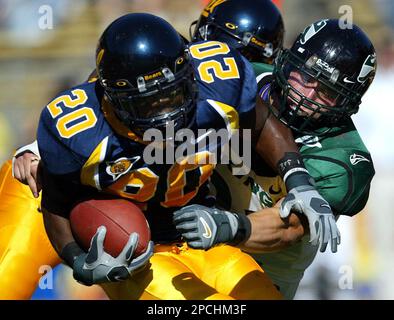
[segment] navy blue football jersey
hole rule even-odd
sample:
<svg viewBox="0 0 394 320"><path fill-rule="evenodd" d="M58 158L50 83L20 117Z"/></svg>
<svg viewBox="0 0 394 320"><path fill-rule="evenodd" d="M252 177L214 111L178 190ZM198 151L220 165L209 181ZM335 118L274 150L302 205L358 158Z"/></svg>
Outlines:
<svg viewBox="0 0 394 320"><path fill-rule="evenodd" d="M199 92L199 105L197 109L198 123L198 128L214 128L215 121L221 121L220 117L217 117L217 113L221 113L228 126L228 120L233 118L241 124L241 127L246 127L254 118L255 99L257 87L254 70L251 64L241 55L235 50L229 48L227 44L215 41L206 41L194 43L190 46L189 50L198 84ZM218 106L218 103L223 103L230 107L222 106ZM236 111L238 115L232 116L232 111Z"/></svg>
<svg viewBox="0 0 394 320"><path fill-rule="evenodd" d="M213 172L215 164L209 162L209 150L199 150L193 155L194 161L187 159L171 164L146 164L143 155L146 144L118 120L103 96L102 88L97 82L91 81L72 88L61 93L43 109L39 123L37 135L39 150L45 170L49 175L61 177L66 180L71 176L75 183L129 199L139 203L152 203L163 208L170 208L184 206L194 198ZM195 129L226 129L230 137L233 130L239 128L240 119L254 116L254 110L257 87L252 67L244 58L225 44L211 41L200 43L190 46L190 54L198 86L198 96ZM46 194L44 186L43 203Z"/></svg>

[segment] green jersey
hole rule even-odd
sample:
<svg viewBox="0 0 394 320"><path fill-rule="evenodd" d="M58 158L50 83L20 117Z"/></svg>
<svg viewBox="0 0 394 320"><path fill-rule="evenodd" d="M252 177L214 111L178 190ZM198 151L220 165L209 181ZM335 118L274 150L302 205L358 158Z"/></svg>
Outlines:
<svg viewBox="0 0 394 320"><path fill-rule="evenodd" d="M335 128L329 135L321 136L297 136L296 141L299 146L306 167L311 175L315 180L318 191L329 203L336 214L353 216L363 209L368 199L371 181L375 173L373 163L370 155L352 121L350 121L345 128Z"/></svg>
<svg viewBox="0 0 394 320"><path fill-rule="evenodd" d="M306 167L316 183L316 187L321 194L329 203L336 214L348 215L351 216L362 210L368 199L370 184L375 172L371 156L360 136L352 121L350 119L345 127L331 129L328 134L316 136L305 136L294 133L296 141L300 149ZM254 63L253 65L258 83L259 94L264 100L268 99L268 90L272 79L271 74L273 70L273 66L260 63ZM322 128L323 133L327 128Z"/></svg>
<svg viewBox="0 0 394 320"><path fill-rule="evenodd" d="M329 202L335 214L347 215L351 216L361 211L367 202L370 188L370 184L375 172L371 157L353 123L349 121L348 125L343 129L335 128L329 135L319 136L296 136L296 141L300 149L306 167L315 181L318 192ZM255 255L254 257L280 288L285 297L289 299L294 297L300 281L306 268L312 263L319 247L310 245L308 236L304 236L300 242L282 251L270 254Z"/></svg>
<svg viewBox="0 0 394 320"><path fill-rule="evenodd" d="M316 136L295 135L295 140L299 147L306 167L316 183L316 187L321 194L330 204L336 214L353 215L359 212L365 205L368 198L370 184L375 172L371 157L353 123L350 119L345 128L333 128L328 134ZM222 202L228 204L235 212L244 212L257 211L272 204L285 195L286 190L282 178L272 175L265 175L258 171L259 162L247 177L234 177L226 166L218 166L216 171L218 183L212 189L217 188L218 198L224 197ZM279 288L286 299L292 299L307 267L313 262L319 246L311 246L309 235L305 235L299 242L281 251L252 255ZM267 101L272 75L273 67L265 64L254 64L259 91L259 95Z"/></svg>

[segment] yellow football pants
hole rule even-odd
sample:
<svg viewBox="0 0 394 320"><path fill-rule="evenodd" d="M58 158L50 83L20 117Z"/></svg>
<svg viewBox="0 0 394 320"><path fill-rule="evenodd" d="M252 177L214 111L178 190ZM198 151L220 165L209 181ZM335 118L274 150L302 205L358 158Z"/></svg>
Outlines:
<svg viewBox="0 0 394 320"><path fill-rule="evenodd" d="M206 251L189 248L186 244L175 244L171 245L156 245L154 254L150 260L150 268L137 274L129 280L116 284L101 285L111 299L134 299L192 300L269 299L281 299L282 297L271 281L254 259L237 248L226 245L217 246Z"/></svg>
<svg viewBox="0 0 394 320"><path fill-rule="evenodd" d="M38 211L40 200L33 197L28 186L22 184L12 177L11 166L11 161L7 161L0 169L0 299L29 299L34 292L41 276L40 267L46 265L53 267L60 263L61 261L50 243L45 231L42 214Z"/></svg>
<svg viewBox="0 0 394 320"><path fill-rule="evenodd" d="M281 295L257 263L248 255L233 247L225 245L215 247L207 251L188 248L186 244L174 245L155 245L155 253L150 260L150 268L137 274L129 280L122 282L105 284L101 285L111 299L157 299L168 300L189 299L193 300L212 299L280 299ZM41 276L39 270L42 265L48 265L54 267L61 261L53 248L46 234L41 213L38 211L40 200L33 197L28 187L20 183L12 177L11 168L11 161L7 161L0 170L0 299L29 299L34 292Z"/></svg>

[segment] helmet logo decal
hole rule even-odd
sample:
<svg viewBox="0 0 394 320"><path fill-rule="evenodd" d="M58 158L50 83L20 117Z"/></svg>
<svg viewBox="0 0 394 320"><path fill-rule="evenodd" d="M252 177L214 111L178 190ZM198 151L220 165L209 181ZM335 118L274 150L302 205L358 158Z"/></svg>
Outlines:
<svg viewBox="0 0 394 320"><path fill-rule="evenodd" d="M245 33L244 39L243 43L245 46L249 44L249 42L259 47L263 50L263 55L268 58L272 57L274 53L274 47L272 43L268 42L263 42L261 41L250 33ZM247 40L247 37L249 37L249 40Z"/></svg>
<svg viewBox="0 0 394 320"><path fill-rule="evenodd" d="M157 78L158 77L162 77L163 75L161 71L158 71L153 73L145 75L144 74L144 79L145 81L149 81Z"/></svg>
<svg viewBox="0 0 394 320"><path fill-rule="evenodd" d="M376 54L371 54L373 55L369 55L364 62L360 72L357 78L357 81L361 83L365 82L371 72L375 71L376 67Z"/></svg>
<svg viewBox="0 0 394 320"><path fill-rule="evenodd" d="M355 82L349 79L347 78L349 77L345 77L343 80L343 82L347 83L354 84Z"/></svg>
<svg viewBox="0 0 394 320"><path fill-rule="evenodd" d="M122 87L127 86L127 82L125 81L117 81L116 84L118 87Z"/></svg>
<svg viewBox="0 0 394 320"><path fill-rule="evenodd" d="M314 68L317 65L318 69L330 75L330 77L329 81L332 83L336 83L338 79L340 74L339 70L332 66L330 64L314 55L313 55L306 61L305 66L310 69ZM301 49L301 48L302 47L298 48Z"/></svg>
<svg viewBox="0 0 394 320"><path fill-rule="evenodd" d="M227 1L228 0L213 0L205 7L202 13L202 14L204 17L208 17L208 15L212 13L215 8L219 5Z"/></svg>
<svg viewBox="0 0 394 320"><path fill-rule="evenodd" d="M251 43L255 44L260 47L264 48L265 46L265 44L257 39L256 37L252 37L250 40Z"/></svg>
<svg viewBox="0 0 394 320"><path fill-rule="evenodd" d="M317 59L316 63L321 69L330 73L331 75L334 72L335 68L331 66L326 62L324 61L319 58L320 59Z"/></svg>
<svg viewBox="0 0 394 320"><path fill-rule="evenodd" d="M176 61L176 64L179 65L183 63L184 62L184 58L183 57L179 57Z"/></svg>
<svg viewBox="0 0 394 320"><path fill-rule="evenodd" d="M316 34L326 26L327 24L328 19L324 19L314 23L311 25L305 28L302 34L301 33L300 42L302 44L304 44L309 40Z"/></svg>
<svg viewBox="0 0 394 320"><path fill-rule="evenodd" d="M229 22L225 24L226 27L230 29L234 30L238 27L237 26Z"/></svg>
<svg viewBox="0 0 394 320"><path fill-rule="evenodd" d="M351 155L350 156L350 161L353 166L357 165L359 163L364 161L368 162L372 162L370 160L361 155L355 153Z"/></svg>

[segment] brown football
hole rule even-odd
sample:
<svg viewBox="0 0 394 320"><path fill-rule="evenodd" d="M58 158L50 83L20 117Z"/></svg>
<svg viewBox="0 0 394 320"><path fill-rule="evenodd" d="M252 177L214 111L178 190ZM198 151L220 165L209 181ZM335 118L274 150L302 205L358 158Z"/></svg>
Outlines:
<svg viewBox="0 0 394 320"><path fill-rule="evenodd" d="M119 255L127 242L131 233L135 232L139 234L139 242L133 256L138 256L146 250L151 237L149 225L143 213L137 205L125 199L94 199L81 202L72 209L70 216L70 223L73 234L78 244L86 251L89 249L92 237L96 234L97 228L103 225L107 230L106 236L104 242L104 250L115 258Z"/></svg>

